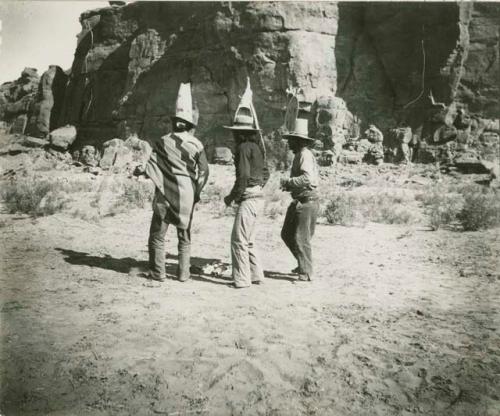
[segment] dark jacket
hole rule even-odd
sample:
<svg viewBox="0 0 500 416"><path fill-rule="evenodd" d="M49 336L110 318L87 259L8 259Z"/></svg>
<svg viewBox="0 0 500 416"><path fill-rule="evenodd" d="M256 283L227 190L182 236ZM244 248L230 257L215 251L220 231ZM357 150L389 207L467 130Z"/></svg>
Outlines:
<svg viewBox="0 0 500 416"><path fill-rule="evenodd" d="M269 178L269 171L263 153L258 144L252 141L245 141L237 144L235 155L235 160L236 180L229 196L232 201L239 202L244 198L244 194L247 187L264 186L267 182Z"/></svg>

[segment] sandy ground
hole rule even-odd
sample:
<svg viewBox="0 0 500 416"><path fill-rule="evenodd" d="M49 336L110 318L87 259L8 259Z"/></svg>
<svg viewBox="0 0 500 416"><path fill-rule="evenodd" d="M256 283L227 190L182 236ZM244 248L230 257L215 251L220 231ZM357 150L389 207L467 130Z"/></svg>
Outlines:
<svg viewBox="0 0 500 416"><path fill-rule="evenodd" d="M499 230L465 233L446 231L429 232L426 228L369 224L363 228L319 225L313 242L318 276L312 283L297 283L289 272L295 265L279 237L282 219L262 219L257 236L267 277L264 285L242 290L230 289L227 280L197 274L187 284L168 279L165 283L151 282L130 272L145 264L150 208L104 218L99 225L61 214L38 219L0 214L1 286L1 415L7 415L345 415L500 415L500 305ZM214 218L207 205L198 209L193 230L193 264L201 266L214 259L228 262L231 217ZM168 271L175 272L175 230L169 230L167 250Z"/></svg>

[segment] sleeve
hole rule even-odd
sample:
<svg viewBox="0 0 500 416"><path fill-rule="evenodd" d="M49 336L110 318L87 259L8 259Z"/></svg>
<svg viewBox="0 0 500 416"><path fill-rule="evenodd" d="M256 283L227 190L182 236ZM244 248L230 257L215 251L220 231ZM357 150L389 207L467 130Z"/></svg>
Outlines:
<svg viewBox="0 0 500 416"><path fill-rule="evenodd" d="M203 147L198 157L198 177L196 186L196 190L195 201L199 201L200 195L208 180L209 174L209 167L207 159L205 149L204 151Z"/></svg>
<svg viewBox="0 0 500 416"><path fill-rule="evenodd" d="M314 173L314 162L312 153L308 152L301 154L300 163L300 175L289 179L286 183L287 190L299 190L311 186Z"/></svg>
<svg viewBox="0 0 500 416"><path fill-rule="evenodd" d="M250 149L246 146L241 146L238 153L238 157L236 163L236 178L235 183L231 192L229 196L232 201L238 201L242 196L247 186L250 175L250 163L251 153Z"/></svg>

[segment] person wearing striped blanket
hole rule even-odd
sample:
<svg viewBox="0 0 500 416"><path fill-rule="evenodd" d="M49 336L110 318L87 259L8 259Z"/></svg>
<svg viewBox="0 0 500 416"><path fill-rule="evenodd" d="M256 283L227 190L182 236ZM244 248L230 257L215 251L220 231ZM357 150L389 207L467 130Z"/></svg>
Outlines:
<svg viewBox="0 0 500 416"><path fill-rule="evenodd" d="M165 253L164 242L167 229L170 224L177 228L178 243L178 261L177 276L179 281L184 282L190 279L190 261L191 225L195 205L200 199L200 194L208 179L209 171L207 159L202 143L193 135L198 119L196 110L193 106L190 84L181 84L177 98L175 115L172 119L173 132L162 137L152 143L152 153L141 173L141 167L137 168L135 174L145 173L155 184L155 193L153 201L153 214L151 223L148 243L149 259L149 278L158 281L164 281L166 276L165 267Z"/></svg>

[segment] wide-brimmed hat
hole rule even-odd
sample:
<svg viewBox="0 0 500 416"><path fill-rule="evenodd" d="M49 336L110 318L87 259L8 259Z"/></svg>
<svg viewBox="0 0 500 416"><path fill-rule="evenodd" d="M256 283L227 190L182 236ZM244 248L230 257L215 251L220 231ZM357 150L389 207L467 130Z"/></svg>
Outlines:
<svg viewBox="0 0 500 416"><path fill-rule="evenodd" d="M287 139L296 138L307 140L313 142L316 140L314 139L309 137L308 134L308 120L304 118L298 118L295 120L295 124L293 130L283 134L283 137Z"/></svg>
<svg viewBox="0 0 500 416"><path fill-rule="evenodd" d="M191 87L190 83L181 83L179 89L176 102L175 110L175 114L173 117L187 122L195 126L197 125L199 115L198 110L194 104L191 91Z"/></svg>
<svg viewBox="0 0 500 416"><path fill-rule="evenodd" d="M256 113L252 100L253 93L250 84L249 78L247 78L247 84L246 89L240 100L240 102L236 110L232 126L223 126L224 128L229 129L235 131L260 131L260 130Z"/></svg>

